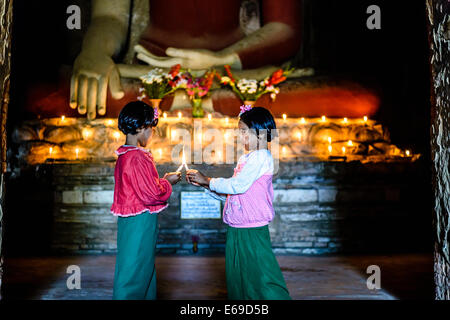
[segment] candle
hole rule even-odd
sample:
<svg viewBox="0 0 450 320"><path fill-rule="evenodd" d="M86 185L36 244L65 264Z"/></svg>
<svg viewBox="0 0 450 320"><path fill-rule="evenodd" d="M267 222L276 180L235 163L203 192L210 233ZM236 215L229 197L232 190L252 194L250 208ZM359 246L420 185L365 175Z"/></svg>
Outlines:
<svg viewBox="0 0 450 320"><path fill-rule="evenodd" d="M346 148L344 147L342 147L342 151L345 155L346 151Z"/></svg>
<svg viewBox="0 0 450 320"><path fill-rule="evenodd" d="M322 122L325 122L326 121L326 117L324 116L322 116Z"/></svg>
<svg viewBox="0 0 450 320"><path fill-rule="evenodd" d="M75 151L76 155L76 159L78 159L79 152L79 148L76 148Z"/></svg>
<svg viewBox="0 0 450 320"><path fill-rule="evenodd" d="M225 121L228 125L229 121L229 118L227 117L226 116Z"/></svg>
<svg viewBox="0 0 450 320"><path fill-rule="evenodd" d="M282 115L284 121L286 121L287 115L285 114Z"/></svg>
<svg viewBox="0 0 450 320"><path fill-rule="evenodd" d="M114 122L112 121L114 120L109 119L108 121L107 119L107 124L108 126L112 126Z"/></svg>
<svg viewBox="0 0 450 320"><path fill-rule="evenodd" d="M184 146L183 145L182 156L182 162L178 169L175 171L180 172L182 170L183 166L185 167L186 171L189 170L189 169L186 163L186 159L184 150Z"/></svg>
<svg viewBox="0 0 450 320"><path fill-rule="evenodd" d="M306 123L305 119L303 116L301 119L301 123L304 124Z"/></svg>
<svg viewBox="0 0 450 320"><path fill-rule="evenodd" d="M331 137L328 137L328 143L331 144Z"/></svg>
<svg viewBox="0 0 450 320"><path fill-rule="evenodd" d="M51 157L53 150L53 149L51 146L49 149L49 154Z"/></svg>
<svg viewBox="0 0 450 320"><path fill-rule="evenodd" d="M64 122L65 118L64 114L61 118L61 122Z"/></svg>
<svg viewBox="0 0 450 320"><path fill-rule="evenodd" d="M364 116L363 120L364 118L364 122L367 122L368 121L368 117L366 116Z"/></svg>
<svg viewBox="0 0 450 320"><path fill-rule="evenodd" d="M349 140L348 142L348 146L353 146L352 140Z"/></svg>
<svg viewBox="0 0 450 320"><path fill-rule="evenodd" d="M329 144L328 149L329 153L333 152L332 151L332 146L330 145Z"/></svg>
<svg viewBox="0 0 450 320"><path fill-rule="evenodd" d="M181 119L182 117L182 113L180 112L178 112L178 118Z"/></svg>
<svg viewBox="0 0 450 320"><path fill-rule="evenodd" d="M164 119L168 118L167 117L167 113L165 111L163 114Z"/></svg>
<svg viewBox="0 0 450 320"><path fill-rule="evenodd" d="M212 119L212 115L210 114L208 114L208 120L211 121Z"/></svg>
<svg viewBox="0 0 450 320"><path fill-rule="evenodd" d="M83 139L87 140L91 137L92 133L92 131L90 129L86 128L82 130Z"/></svg>
<svg viewBox="0 0 450 320"><path fill-rule="evenodd" d="M410 156L410 151L408 150L406 150L406 156Z"/></svg>
<svg viewBox="0 0 450 320"><path fill-rule="evenodd" d="M348 122L348 120L345 116L343 122L346 123Z"/></svg>
<svg viewBox="0 0 450 320"><path fill-rule="evenodd" d="M114 137L116 142L119 140L120 136L120 132L116 131L113 133L113 137Z"/></svg>

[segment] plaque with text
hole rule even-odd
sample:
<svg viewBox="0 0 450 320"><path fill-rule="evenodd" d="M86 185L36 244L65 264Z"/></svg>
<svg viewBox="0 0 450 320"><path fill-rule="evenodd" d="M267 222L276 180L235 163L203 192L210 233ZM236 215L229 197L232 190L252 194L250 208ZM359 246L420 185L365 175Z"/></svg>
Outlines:
<svg viewBox="0 0 450 320"><path fill-rule="evenodd" d="M220 201L213 198L208 195L204 192L181 192L181 219L221 219L221 205Z"/></svg>

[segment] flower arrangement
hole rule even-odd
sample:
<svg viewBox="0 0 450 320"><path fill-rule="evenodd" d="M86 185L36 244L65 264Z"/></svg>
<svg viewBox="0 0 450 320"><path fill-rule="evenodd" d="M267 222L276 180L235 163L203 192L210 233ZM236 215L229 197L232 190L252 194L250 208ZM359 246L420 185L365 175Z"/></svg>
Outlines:
<svg viewBox="0 0 450 320"><path fill-rule="evenodd" d="M188 72L183 75L187 79L186 88L186 92L191 100L200 99L208 95L210 91L216 71L212 70L207 72L201 77L195 78L192 74Z"/></svg>
<svg viewBox="0 0 450 320"><path fill-rule="evenodd" d="M168 73L165 72L161 69L157 68L153 69L145 75L140 77L143 87L139 89L141 94L140 99L147 97L150 99L161 99L168 95L172 93L176 90L181 87L186 80L180 75L181 66L178 64L173 66Z"/></svg>
<svg viewBox="0 0 450 320"><path fill-rule="evenodd" d="M272 100L275 100L276 96L279 93L280 89L274 86L285 80L286 80L286 76L291 70L287 70L279 69L272 73L272 75L258 82L258 80L254 79L236 79L234 78L229 65L224 66L227 76L223 76L219 77L220 82L225 85L230 87L237 95L242 101L255 101L264 94L269 93Z"/></svg>
<svg viewBox="0 0 450 320"><path fill-rule="evenodd" d="M209 95L210 91L216 72L215 70L210 70L200 77L195 77L188 71L184 73L179 75L180 80L178 82L178 88L184 88L189 98L192 102L192 114L194 118L200 118L204 116L204 111L201 105L202 103L202 98L203 98Z"/></svg>

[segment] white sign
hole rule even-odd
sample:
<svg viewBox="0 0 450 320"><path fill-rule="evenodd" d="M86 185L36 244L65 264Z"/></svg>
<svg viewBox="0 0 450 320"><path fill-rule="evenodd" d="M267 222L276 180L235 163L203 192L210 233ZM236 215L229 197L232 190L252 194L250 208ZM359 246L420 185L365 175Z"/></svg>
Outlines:
<svg viewBox="0 0 450 320"><path fill-rule="evenodd" d="M205 193L203 192L181 192L181 219L221 219L221 204L219 200L214 199Z"/></svg>

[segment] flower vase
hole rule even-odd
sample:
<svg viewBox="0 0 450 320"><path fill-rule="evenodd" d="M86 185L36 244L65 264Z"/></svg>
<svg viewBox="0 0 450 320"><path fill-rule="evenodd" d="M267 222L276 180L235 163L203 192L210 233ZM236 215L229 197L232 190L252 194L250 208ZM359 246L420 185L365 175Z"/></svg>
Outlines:
<svg viewBox="0 0 450 320"><path fill-rule="evenodd" d="M245 102L244 100L244 105L250 105L252 108L256 102L255 100L246 100Z"/></svg>
<svg viewBox="0 0 450 320"><path fill-rule="evenodd" d="M192 114L193 118L203 118L204 116L204 111L202 107L202 99L193 99L192 102L192 106L193 106L192 110Z"/></svg>
<svg viewBox="0 0 450 320"><path fill-rule="evenodd" d="M158 110L158 114L161 115L161 111L162 112L159 106L162 100L163 99L149 99L152 107L157 109Z"/></svg>

